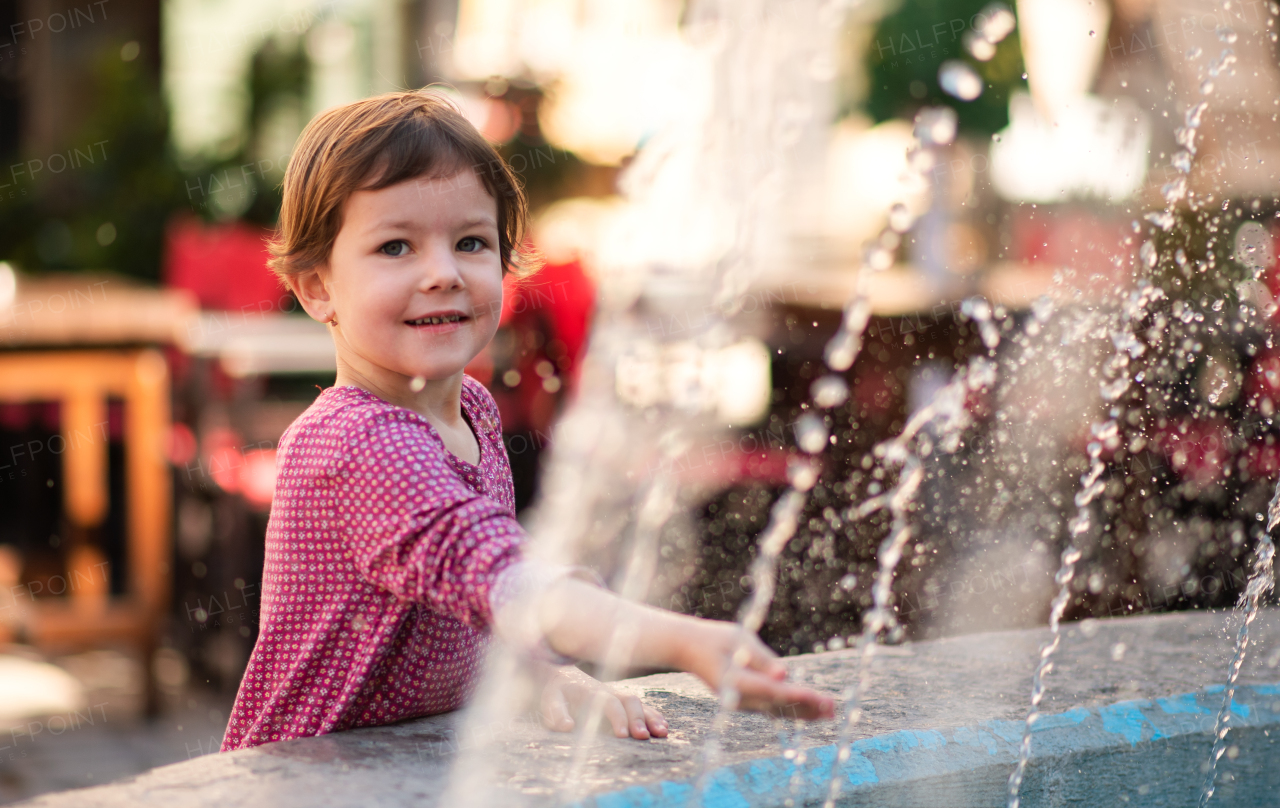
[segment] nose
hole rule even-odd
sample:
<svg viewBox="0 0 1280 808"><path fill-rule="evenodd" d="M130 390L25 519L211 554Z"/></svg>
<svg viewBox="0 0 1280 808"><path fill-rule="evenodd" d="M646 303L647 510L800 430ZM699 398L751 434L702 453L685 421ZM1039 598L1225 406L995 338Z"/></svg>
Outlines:
<svg viewBox="0 0 1280 808"><path fill-rule="evenodd" d="M420 278L418 284L419 290L424 292L441 291L454 291L465 289L466 285L451 243L446 243L434 239L432 245L424 251L420 265Z"/></svg>

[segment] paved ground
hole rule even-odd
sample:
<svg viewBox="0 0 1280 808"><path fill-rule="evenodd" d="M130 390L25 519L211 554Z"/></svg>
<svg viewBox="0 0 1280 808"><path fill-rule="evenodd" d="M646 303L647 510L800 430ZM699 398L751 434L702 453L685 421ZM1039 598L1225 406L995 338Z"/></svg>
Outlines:
<svg viewBox="0 0 1280 808"><path fill-rule="evenodd" d="M672 735L665 741L639 742L552 734L517 716L468 730L456 714L206 757L164 767L117 785L45 796L28 804L35 806L389 806L478 804L547 805L588 798L598 806L681 804L701 771L716 702L700 684L685 675L660 675L626 682L667 713ZM1062 770L1035 772L1034 794L1069 793L1073 782L1106 782L1114 792L1106 803L1166 805L1161 777L1144 755L1180 761L1183 792L1201 776L1184 762L1208 757L1206 729L1222 696L1202 689L1223 681L1234 636L1235 618L1225 614L1188 613L1071 624L1058 657L1043 710L1062 717L1046 723L1041 749L1074 756ZM989 754L986 773L976 779L957 769L947 805L992 804L991 784L1006 777L1019 723L1025 715L1034 659L1047 630L972 635L885 649L878 654L864 720L858 725L859 751L842 774L852 791L876 780L946 774L962 739ZM767 792L793 775L823 782L831 770L833 723L810 725L799 739L789 738L790 726L758 716L738 715L728 721L714 769L720 796L703 803L744 806L769 803ZM1238 731L1236 757L1223 759L1225 779L1231 786L1264 784L1253 770L1280 771L1269 738L1280 711L1280 680L1280 615L1271 610L1254 623L1255 642L1240 681L1259 686L1241 691L1238 710L1253 716ZM836 694L854 672L853 653L845 651L790 659L794 678ZM810 750L797 769L784 751L782 741ZM450 770L460 757L472 777L449 784ZM922 795L907 791L876 803L910 805ZM1105 773L1108 760L1127 760L1120 770ZM1115 756L1118 748L1133 749L1134 756ZM848 766L870 766L861 776ZM1026 804L1059 804L1036 798ZM863 799L851 792L849 805Z"/></svg>
<svg viewBox="0 0 1280 808"><path fill-rule="evenodd" d="M161 719L142 719L139 662L124 653L99 651L50 660L77 680L82 694L78 704L46 714L4 719L2 715L14 713L7 699L13 694L0 694L0 749L0 805L42 794L108 783L161 766L215 752L220 744L232 700L230 696L212 693L191 682L165 692L166 709ZM29 649L12 646L4 649L4 658L46 661Z"/></svg>

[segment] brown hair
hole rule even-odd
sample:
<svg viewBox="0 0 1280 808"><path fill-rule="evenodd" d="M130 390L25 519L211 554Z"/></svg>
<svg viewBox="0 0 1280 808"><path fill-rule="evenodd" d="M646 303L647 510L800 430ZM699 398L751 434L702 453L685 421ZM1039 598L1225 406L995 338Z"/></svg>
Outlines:
<svg viewBox="0 0 1280 808"><path fill-rule="evenodd" d="M495 150L451 102L442 95L424 90L387 93L328 110L315 117L301 134L286 171L278 230L268 246L271 256L267 264L281 279L312 269L327 260L342 223L342 207L356 190L378 190L415 177L448 177L472 167L490 195L496 200L500 256L504 270L523 275L537 268L533 257L520 251L528 216L526 199L515 175Z"/></svg>

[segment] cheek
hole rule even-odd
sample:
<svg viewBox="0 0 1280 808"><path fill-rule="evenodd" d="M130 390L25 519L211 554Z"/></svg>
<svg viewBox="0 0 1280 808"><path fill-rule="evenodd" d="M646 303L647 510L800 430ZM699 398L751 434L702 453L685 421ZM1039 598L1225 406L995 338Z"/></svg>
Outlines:
<svg viewBox="0 0 1280 808"><path fill-rule="evenodd" d="M489 317L496 322L501 314L503 303L503 292L502 275L499 271L493 275L477 279L473 288L473 302L482 315Z"/></svg>
<svg viewBox="0 0 1280 808"><path fill-rule="evenodd" d="M369 272L361 276L353 278L342 291L348 303L347 308L355 309L354 316L365 316L379 319L390 313L397 313L402 309L405 296L404 290L398 288L385 277L379 277Z"/></svg>

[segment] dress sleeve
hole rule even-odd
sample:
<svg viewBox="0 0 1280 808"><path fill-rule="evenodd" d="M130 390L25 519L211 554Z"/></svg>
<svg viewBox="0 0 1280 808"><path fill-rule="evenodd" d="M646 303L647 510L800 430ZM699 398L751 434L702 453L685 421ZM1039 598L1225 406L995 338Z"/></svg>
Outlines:
<svg viewBox="0 0 1280 808"><path fill-rule="evenodd" d="M475 425L482 434L476 437L486 441L492 452L498 470L497 481L500 490L495 492L496 498L515 510L514 482L503 434L500 414L496 402L489 391L481 384L470 377L464 377L464 387L469 391L475 407L473 414Z"/></svg>
<svg viewBox="0 0 1280 808"><path fill-rule="evenodd" d="M351 435L338 467L336 513L344 549L364 578L402 599L423 603L436 612L450 616L478 629L487 629L493 622L490 591L500 571L518 559L524 532L507 508L467 487L448 464L442 442L424 425L407 412L385 411L370 415Z"/></svg>

